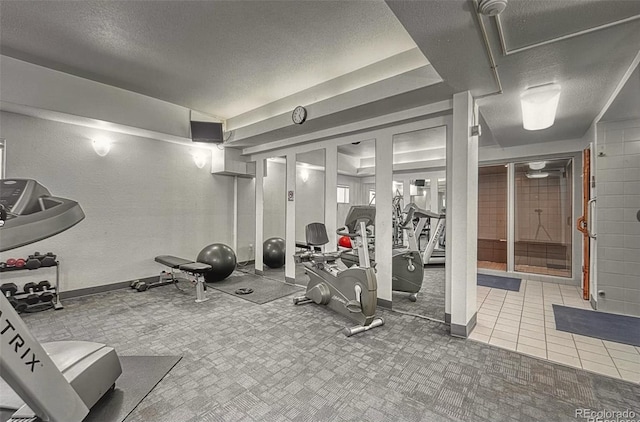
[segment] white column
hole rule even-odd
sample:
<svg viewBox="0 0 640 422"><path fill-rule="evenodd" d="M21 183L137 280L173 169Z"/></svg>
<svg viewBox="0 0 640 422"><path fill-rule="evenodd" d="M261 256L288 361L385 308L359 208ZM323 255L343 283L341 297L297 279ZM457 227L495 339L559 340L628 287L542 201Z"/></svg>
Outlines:
<svg viewBox="0 0 640 422"><path fill-rule="evenodd" d="M263 195L264 191L263 187L264 181L265 159L257 159L256 164L255 191L255 218L256 216L255 225L255 245L254 249L255 253L254 257L255 263L254 265L256 274L263 274L263 238L264 208Z"/></svg>
<svg viewBox="0 0 640 422"><path fill-rule="evenodd" d="M437 213L439 212L438 193L438 179L437 175L430 179L430 210Z"/></svg>
<svg viewBox="0 0 640 422"><path fill-rule="evenodd" d="M337 228L337 181L338 169L337 165L338 159L336 145L330 145L325 150L325 204L324 221L327 231L329 242L325 247L326 252L337 251L337 236L336 232Z"/></svg>
<svg viewBox="0 0 640 422"><path fill-rule="evenodd" d="M295 283L295 263L294 259L295 249L295 241L296 217L295 213L296 167L296 154L289 152L286 157L286 191L285 196L287 194L285 212L286 217L285 224L285 248L286 252L285 263L285 281L291 283ZM290 198L289 196L292 191L294 197Z"/></svg>
<svg viewBox="0 0 640 422"><path fill-rule="evenodd" d="M393 145L391 134L376 139L375 156L376 172L375 176L376 188L376 213L375 236L375 253L378 303L388 301L387 307L391 307L392 295L392 198Z"/></svg>
<svg viewBox="0 0 640 422"><path fill-rule="evenodd" d="M447 175L446 240L446 284L447 296L446 300L450 305L450 330L452 336L467 337L475 327L477 307L476 301L477 279L477 202L478 146L477 136L471 136L471 128L474 124L474 108L473 99L468 91L453 96L453 120L452 137L447 136Z"/></svg>
<svg viewBox="0 0 640 422"><path fill-rule="evenodd" d="M238 196L238 177L234 176L233 188L234 192L233 207L233 231L232 248L238 257Z"/></svg>

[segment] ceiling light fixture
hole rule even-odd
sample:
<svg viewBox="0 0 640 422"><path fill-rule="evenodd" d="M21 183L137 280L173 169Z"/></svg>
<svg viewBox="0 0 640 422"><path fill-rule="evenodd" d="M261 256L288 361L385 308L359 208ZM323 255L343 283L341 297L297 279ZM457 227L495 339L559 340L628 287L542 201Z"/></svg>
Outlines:
<svg viewBox="0 0 640 422"><path fill-rule="evenodd" d="M484 15L491 16L496 16L503 12L507 5L508 0L480 0L478 7L478 12Z"/></svg>
<svg viewBox="0 0 640 422"><path fill-rule="evenodd" d="M549 176L549 173L547 172L541 172L537 171L539 172L526 173L526 177L530 179L534 179L545 178Z"/></svg>
<svg viewBox="0 0 640 422"><path fill-rule="evenodd" d="M539 130L547 128L553 125L561 91L560 84L548 84L527 89L520 96L522 111L524 129L529 130Z"/></svg>
<svg viewBox="0 0 640 422"><path fill-rule="evenodd" d="M541 161L537 162L532 162L528 163L529 168L533 170L539 170L543 169L546 165L546 162L544 161Z"/></svg>

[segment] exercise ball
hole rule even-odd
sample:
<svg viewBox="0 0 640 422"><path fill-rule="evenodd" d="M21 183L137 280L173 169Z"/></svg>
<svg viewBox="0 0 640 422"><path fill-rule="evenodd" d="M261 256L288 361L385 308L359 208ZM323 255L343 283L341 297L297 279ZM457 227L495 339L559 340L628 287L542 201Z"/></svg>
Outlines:
<svg viewBox="0 0 640 422"><path fill-rule="evenodd" d="M266 240L263 244L263 263L271 268L278 268L282 267L285 263L285 243L284 239L275 237Z"/></svg>
<svg viewBox="0 0 640 422"><path fill-rule="evenodd" d="M197 257L197 261L203 263L211 265L212 269L204 274L206 282L215 282L223 280L233 272L236 266L236 257L234 251L227 245L218 243L214 243L207 246L201 250Z"/></svg>
<svg viewBox="0 0 640 422"><path fill-rule="evenodd" d="M340 238L338 244L341 247L348 248L352 248L352 246L351 239L347 236L343 236L341 237Z"/></svg>

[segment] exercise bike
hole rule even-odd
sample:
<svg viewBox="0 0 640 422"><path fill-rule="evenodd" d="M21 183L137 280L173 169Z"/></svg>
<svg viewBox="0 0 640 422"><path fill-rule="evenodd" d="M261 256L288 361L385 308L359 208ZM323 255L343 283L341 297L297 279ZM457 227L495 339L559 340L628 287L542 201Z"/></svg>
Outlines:
<svg viewBox="0 0 640 422"><path fill-rule="evenodd" d="M409 300L413 302L417 301L417 295L422 286L424 274L424 267L420 251L403 246L399 243L394 242L392 253L392 290L396 292L409 293ZM413 215L414 209L411 207L406 207L404 211L398 211L398 213L394 218L394 232L405 233L409 239L415 235L413 225ZM352 251L344 250L341 259L346 266L350 267L358 263L358 255ZM371 252L370 262L375 261Z"/></svg>
<svg viewBox="0 0 640 422"><path fill-rule="evenodd" d="M384 325L383 319L375 316L377 300L377 284L375 272L370 263L368 251L367 226L373 225L375 220L375 207L369 206L353 206L350 210L345 222L345 226L336 232L342 236L348 236L357 247L360 265L347 268L338 261L341 251L324 253L310 252L295 254L295 261L304 263L306 272L310 279L304 296L294 298L292 302L296 305L314 302L327 307L357 323L357 326L344 328L343 332L347 337ZM325 226L321 223L312 223L306 226L306 241L309 246L325 246L329 241Z"/></svg>

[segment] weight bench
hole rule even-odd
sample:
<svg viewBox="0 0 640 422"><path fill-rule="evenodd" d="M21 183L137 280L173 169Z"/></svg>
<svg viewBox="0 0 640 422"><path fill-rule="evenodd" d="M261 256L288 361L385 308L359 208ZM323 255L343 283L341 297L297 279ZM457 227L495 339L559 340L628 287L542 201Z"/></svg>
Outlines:
<svg viewBox="0 0 640 422"><path fill-rule="evenodd" d="M199 303L208 300L205 295L206 289L204 278L204 274L213 268L208 264L192 261L169 255L155 256L155 261L170 268L171 270L171 276L170 280L163 280L163 276L161 274L158 281L161 285L171 282L175 284L177 281L174 276L174 270L179 270L195 277L196 287L196 298L195 302Z"/></svg>

